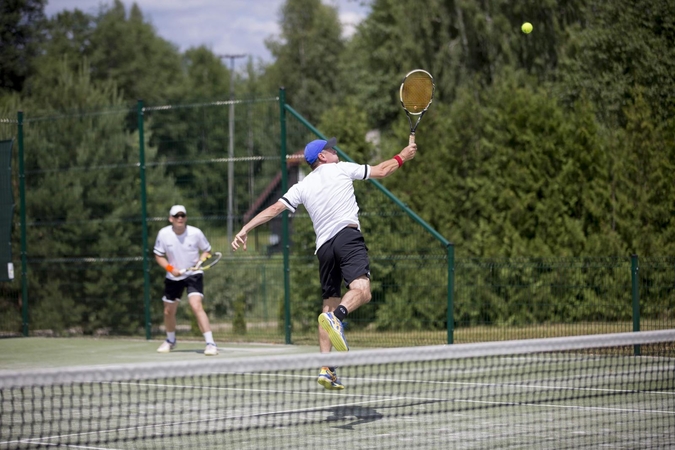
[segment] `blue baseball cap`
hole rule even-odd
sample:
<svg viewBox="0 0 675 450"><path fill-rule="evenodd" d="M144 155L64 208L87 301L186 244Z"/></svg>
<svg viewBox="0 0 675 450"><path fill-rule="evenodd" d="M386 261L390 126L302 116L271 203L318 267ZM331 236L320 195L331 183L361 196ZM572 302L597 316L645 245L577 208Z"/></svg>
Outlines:
<svg viewBox="0 0 675 450"><path fill-rule="evenodd" d="M307 144L304 151L304 155L306 160L309 165L313 164L317 160L319 153L324 150L333 148L336 144L336 138L334 137L327 140L315 140Z"/></svg>

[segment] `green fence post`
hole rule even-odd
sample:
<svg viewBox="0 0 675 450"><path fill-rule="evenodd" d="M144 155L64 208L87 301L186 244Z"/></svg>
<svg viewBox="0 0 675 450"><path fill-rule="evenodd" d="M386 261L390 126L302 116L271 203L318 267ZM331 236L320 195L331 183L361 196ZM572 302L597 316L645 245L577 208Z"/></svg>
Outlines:
<svg viewBox="0 0 675 450"><path fill-rule="evenodd" d="M150 285L149 270L148 247L147 207L146 178L146 171L144 148L144 109L142 100L138 100L137 105L138 126L139 136L139 156L140 178L141 211L142 233L142 250L144 283L144 290L143 295L144 299L144 303L146 339L150 340L152 336L150 305Z"/></svg>
<svg viewBox="0 0 675 450"><path fill-rule="evenodd" d="M28 291L27 268L27 232L25 188L24 144L23 139L23 112L18 110L18 147L19 169L20 214L21 267L22 303L22 334L27 337L29 332L29 324Z"/></svg>
<svg viewBox="0 0 675 450"><path fill-rule="evenodd" d="M454 244L448 244L447 247L448 264L447 271L447 316L446 314L447 322L447 344L454 344L454 274L455 270L454 255Z"/></svg>
<svg viewBox="0 0 675 450"><path fill-rule="evenodd" d="M282 214L282 242L283 254L284 276L284 310L285 344L291 344L291 335L290 282L289 245L289 223L288 210L284 210ZM279 92L280 112L280 137L281 141L280 150L280 160L282 180L281 181L281 192L284 193L288 190L288 182L286 156L287 149L286 136L285 96L285 88L281 87Z"/></svg>
<svg viewBox="0 0 675 450"><path fill-rule="evenodd" d="M632 305L633 327L633 332L640 332L640 315L639 292L639 280L638 278L639 262L637 253L636 254L631 255L631 274L632 296ZM634 345L634 353L637 357L641 353L639 345Z"/></svg>

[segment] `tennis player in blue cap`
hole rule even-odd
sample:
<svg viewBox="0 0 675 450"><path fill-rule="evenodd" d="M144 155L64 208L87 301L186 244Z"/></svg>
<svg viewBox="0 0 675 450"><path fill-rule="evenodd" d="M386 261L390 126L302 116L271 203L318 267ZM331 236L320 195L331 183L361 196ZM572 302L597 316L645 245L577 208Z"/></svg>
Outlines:
<svg viewBox="0 0 675 450"><path fill-rule="evenodd" d="M323 302L323 308L319 318L319 346L322 353L330 353L331 345L338 351L349 351L342 323L346 316L371 300L369 257L358 219L359 208L355 197L353 185L354 180L380 179L391 175L407 161L413 159L416 153L416 144L410 144L392 158L374 166L339 161L336 146L336 137L328 140L315 140L307 144L304 151L304 158L313 171L301 181L292 186L277 202L261 212L244 225L232 242L232 247L235 251L241 247L246 250L247 234L256 227L269 221L286 209L294 213L300 204L304 205L310 216L316 236L316 254L318 258ZM322 367L317 382L327 389L334 390L345 389L338 378L334 367ZM341 285L342 281L349 290L341 297Z"/></svg>

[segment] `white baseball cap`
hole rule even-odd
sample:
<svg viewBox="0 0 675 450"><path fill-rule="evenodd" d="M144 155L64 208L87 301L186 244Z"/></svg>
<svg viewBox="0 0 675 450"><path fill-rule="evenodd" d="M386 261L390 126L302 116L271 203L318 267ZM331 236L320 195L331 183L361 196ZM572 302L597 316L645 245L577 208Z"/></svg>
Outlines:
<svg viewBox="0 0 675 450"><path fill-rule="evenodd" d="M185 207L182 205L175 205L171 207L170 211L170 215L173 216L181 212L187 215Z"/></svg>

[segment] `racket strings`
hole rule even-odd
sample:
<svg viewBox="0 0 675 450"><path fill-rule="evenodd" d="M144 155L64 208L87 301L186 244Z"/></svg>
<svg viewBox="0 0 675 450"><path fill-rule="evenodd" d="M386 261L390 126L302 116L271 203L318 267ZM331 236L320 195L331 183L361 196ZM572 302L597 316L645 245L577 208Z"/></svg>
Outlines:
<svg viewBox="0 0 675 450"><path fill-rule="evenodd" d="M433 80L425 73L413 73L406 78L403 84L401 92L401 101L405 109L412 114L421 114L429 105L433 96L434 87Z"/></svg>
<svg viewBox="0 0 675 450"><path fill-rule="evenodd" d="M222 255L220 252L216 252L213 254L202 263L200 268L203 270L207 269L213 266L214 265L221 259Z"/></svg>

